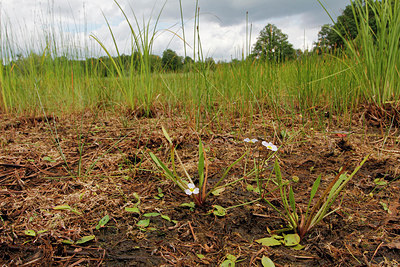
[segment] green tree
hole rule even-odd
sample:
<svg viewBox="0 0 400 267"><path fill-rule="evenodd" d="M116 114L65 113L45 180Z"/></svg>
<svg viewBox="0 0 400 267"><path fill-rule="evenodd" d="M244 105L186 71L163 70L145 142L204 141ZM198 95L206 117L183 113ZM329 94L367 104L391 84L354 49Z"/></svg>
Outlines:
<svg viewBox="0 0 400 267"><path fill-rule="evenodd" d="M163 53L162 60L162 65L165 70L170 70L175 71L181 68L183 63L182 62L182 58L179 56L178 56L176 52L170 49L166 49Z"/></svg>
<svg viewBox="0 0 400 267"><path fill-rule="evenodd" d="M206 67L211 70L215 70L216 66L216 64L213 58L211 57L207 57L205 60Z"/></svg>
<svg viewBox="0 0 400 267"><path fill-rule="evenodd" d="M334 25L326 24L322 26L320 31L318 34L318 40L315 44L315 49L319 49L320 51L324 51L336 48L343 48L344 42L343 37L348 40L354 40L358 35L357 24L356 20L360 17L355 10L354 11L351 4L346 6L341 15L337 19ZM369 9L369 20L368 22L373 32L377 33L377 29L375 16L380 14L375 14L372 9ZM364 5L365 8L365 2Z"/></svg>
<svg viewBox="0 0 400 267"><path fill-rule="evenodd" d="M189 65L194 63L194 61L190 56L186 56L184 59L184 63L185 65L188 64Z"/></svg>
<svg viewBox="0 0 400 267"><path fill-rule="evenodd" d="M295 57L295 51L292 45L288 41L288 36L285 34L273 24L268 24L262 30L253 49L253 56L260 59L265 59L270 61L281 62Z"/></svg>
<svg viewBox="0 0 400 267"><path fill-rule="evenodd" d="M318 53L326 52L332 48L331 43L330 35L332 34L332 25L330 24L324 24L318 34L318 41L314 43L314 51L316 51Z"/></svg>

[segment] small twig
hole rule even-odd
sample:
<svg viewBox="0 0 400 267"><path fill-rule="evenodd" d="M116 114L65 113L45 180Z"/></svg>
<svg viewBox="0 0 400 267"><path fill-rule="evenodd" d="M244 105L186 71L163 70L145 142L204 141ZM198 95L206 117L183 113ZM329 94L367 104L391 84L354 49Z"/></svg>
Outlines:
<svg viewBox="0 0 400 267"><path fill-rule="evenodd" d="M196 241L197 243L197 238L195 234L192 226L190 221L188 221L189 226L194 239L194 241Z"/></svg>
<svg viewBox="0 0 400 267"><path fill-rule="evenodd" d="M252 256L252 257L250 261L249 266L251 266L254 262L258 256L259 255L265 251L266 251L266 248L263 247L263 248L256 252L256 254Z"/></svg>
<svg viewBox="0 0 400 267"><path fill-rule="evenodd" d="M103 262L105 258L106 254L106 249L103 249L103 254L97 266L101 266L101 265Z"/></svg>
<svg viewBox="0 0 400 267"><path fill-rule="evenodd" d="M351 251L346 243L343 245L345 246L347 250L354 259L360 264L362 263L354 256L354 255Z"/></svg>
<svg viewBox="0 0 400 267"><path fill-rule="evenodd" d="M15 164L4 163L0 163L0 166L7 167L21 168L25 168L26 167L25 165Z"/></svg>
<svg viewBox="0 0 400 267"><path fill-rule="evenodd" d="M381 242L376 249L370 261L368 262L371 263L377 253L380 248L384 243L385 242Z"/></svg>

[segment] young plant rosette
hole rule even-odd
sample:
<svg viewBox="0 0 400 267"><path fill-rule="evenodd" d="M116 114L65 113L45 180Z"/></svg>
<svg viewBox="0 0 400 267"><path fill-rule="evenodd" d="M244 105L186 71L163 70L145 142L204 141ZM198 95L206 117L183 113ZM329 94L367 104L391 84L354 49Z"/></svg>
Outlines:
<svg viewBox="0 0 400 267"><path fill-rule="evenodd" d="M268 200L264 198L265 201L287 221L289 228L286 230L294 230L298 235L300 240L302 240L308 232L325 218L339 209L330 210L331 207L349 181L351 180L367 160L369 156L368 154L355 169L351 174L348 174L343 167L333 180L329 184L322 193L314 205L311 207L314 197L318 190L321 180L321 175L315 180L310 192L310 198L305 213L303 213L302 209L297 207L294 194L293 187L285 182L284 182L278 161L275 161L274 169L278 187L283 205L283 211L280 210Z"/></svg>
<svg viewBox="0 0 400 267"><path fill-rule="evenodd" d="M206 154L203 147L201 140L199 140L199 151L198 168L199 182L197 188L191 177L186 170L174 146L172 141L164 127L162 127L163 132L170 145L171 151L171 155L170 155L172 167L172 171L156 156L151 152L149 154L152 159L156 164L162 171L164 173L165 177L171 180L180 187L182 191L189 196L193 198L196 205L200 206L204 205L206 199L209 195L226 177L230 169L240 161L243 159L247 152L229 166L225 171L222 176L218 181L211 189L207 191L208 165L206 159ZM181 177L177 174L176 170L175 161L175 157L177 158L186 176L187 177Z"/></svg>

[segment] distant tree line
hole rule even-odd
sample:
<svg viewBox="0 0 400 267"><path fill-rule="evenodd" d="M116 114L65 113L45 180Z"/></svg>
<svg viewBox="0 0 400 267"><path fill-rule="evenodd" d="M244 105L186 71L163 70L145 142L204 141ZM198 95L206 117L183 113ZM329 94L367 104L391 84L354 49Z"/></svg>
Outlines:
<svg viewBox="0 0 400 267"><path fill-rule="evenodd" d="M138 52L134 52L132 56L123 54L118 57L114 57L102 56L97 58L93 57L80 60L74 59L70 59L64 56L57 57L53 57L47 54L42 55L32 52L26 56L17 55L15 59L3 67L7 67L17 73L23 75L35 75L53 69L61 70L70 68L67 66L73 66L75 70L80 67L80 71L87 75L104 77L117 76L118 74L117 68L125 75L134 72L139 72L141 67L141 56ZM196 62L189 56L183 57L179 56L176 52L170 49L166 49L161 57L157 55L150 55L149 63L151 72L187 72L192 70L201 66L213 70L217 65L212 57L208 57L202 62Z"/></svg>

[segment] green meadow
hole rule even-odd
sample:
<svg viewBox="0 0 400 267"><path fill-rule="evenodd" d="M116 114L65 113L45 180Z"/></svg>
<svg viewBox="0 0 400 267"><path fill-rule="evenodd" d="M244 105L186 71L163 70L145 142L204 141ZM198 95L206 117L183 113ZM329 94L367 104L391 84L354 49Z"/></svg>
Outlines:
<svg viewBox="0 0 400 267"><path fill-rule="evenodd" d="M206 62L202 56L200 35L196 39L192 47L197 47L193 53L194 61L190 66L178 71L165 70L159 63L161 57L152 55L152 48L156 31L153 18L143 24L128 17L121 8L131 29L132 41L132 56L120 55L117 44L113 47L107 47L95 36L91 36L99 45L92 50L102 50L106 56L99 58L83 55L81 45L66 37L53 26L52 31L39 34L46 38L22 51L12 50L16 33L11 31L6 23L2 24L0 45L3 66L0 70L1 93L0 108L4 113L17 114L38 114L43 109L50 112L56 111L66 113L79 110L103 108L109 110L118 110L126 108L134 110L141 110L148 115L156 110L192 117L201 120L219 114L218 118L228 119L233 116L246 117L256 114L271 113L278 117L284 114L300 114L318 120L327 113L342 117L344 122L355 112L368 105L383 107L389 103L396 106L400 95L399 70L400 59L398 42L400 29L400 17L397 11L392 18L390 10L383 10L378 26L382 30L377 33L372 32L366 21L360 21L358 39L346 41L346 47L341 50L332 50L328 53L305 52L297 55L295 59L277 63L243 57L232 62L221 62L211 65ZM92 55L88 46L85 53ZM161 15L156 18L156 27ZM114 37L110 26L110 36ZM189 45L182 41L183 46Z"/></svg>

